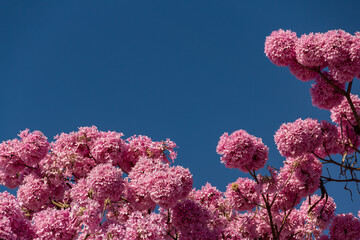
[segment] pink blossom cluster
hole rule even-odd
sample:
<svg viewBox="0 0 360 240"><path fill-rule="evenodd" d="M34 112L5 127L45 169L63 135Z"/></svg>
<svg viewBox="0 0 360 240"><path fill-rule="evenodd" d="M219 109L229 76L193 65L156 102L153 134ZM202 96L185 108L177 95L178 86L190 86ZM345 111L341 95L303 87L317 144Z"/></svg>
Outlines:
<svg viewBox="0 0 360 240"><path fill-rule="evenodd" d="M296 205L305 197L310 196L320 186L324 194L324 184L318 180L337 181L337 179L322 176L321 163L332 163L339 167L341 175L357 176L354 171L358 171L356 158L360 144L360 101L358 95L351 93L355 78L360 78L360 33L352 35L342 30L332 30L325 33L309 33L297 38L296 33L289 30L285 31L281 29L272 33L265 40L265 53L271 62L279 66L288 66L291 73L300 80L305 81L316 80L310 90L313 105L322 109L329 110L332 123L323 120L320 124L317 120L309 118L304 120L299 119L294 122L281 125L280 129L276 132L274 138L281 155L287 158L284 166L279 173L272 171L271 178L268 182L261 179L263 186L270 186L276 194L271 194L269 198L273 203L273 208L276 210L278 203L283 210L292 209L291 202ZM307 232L312 232L312 236L321 239L360 239L359 230L359 219L350 214L341 214L334 216L335 204L330 197L324 197L314 196L303 202L299 211L304 212L308 209L307 215L301 218L307 223ZM276 180L283 183L282 190L277 191ZM323 230L329 227L330 221L329 235L322 234ZM307 237L300 233L296 236L302 239ZM340 154L341 158L337 160L333 155ZM344 161L349 166L343 171ZM347 181L346 178L339 181Z"/></svg>
<svg viewBox="0 0 360 240"><path fill-rule="evenodd" d="M340 83L351 82L354 77L360 77L360 71L359 57L360 47L360 34L352 35L342 30L332 30L325 33L315 33L305 34L298 38L296 33L289 30L285 31L281 29L272 33L266 38L265 45L265 53L272 63L279 66L289 66L289 70L297 78L303 81L308 81L316 78L320 70L327 67L331 78Z"/></svg>
<svg viewBox="0 0 360 240"><path fill-rule="evenodd" d="M237 168L244 172L248 172L252 170L258 170L264 167L265 164L268 159L268 147L263 144L261 139L256 137L249 134L244 130L238 130L229 135L228 133L224 133L221 137L216 150L218 154L223 155L220 160L229 168Z"/></svg>
<svg viewBox="0 0 360 240"><path fill-rule="evenodd" d="M58 135L53 143L43 144L44 136L32 142L35 146L46 145L49 151L35 164L19 169L15 178L7 181L15 181L19 186L16 198L6 192L0 194L0 237L6 239L186 239L240 239L269 238L284 239L296 234L300 239L310 235L318 237L330 226L334 236L340 232L346 219L340 215L335 215L335 204L331 198L326 199L312 194L319 188L322 165L315 157L309 154L289 157L279 171L270 168L270 176L255 175L255 171L264 166L267 159L267 148L261 140L240 130L231 135L225 134L220 138L218 149L222 149L223 156L241 156L234 159L240 166L242 161L246 162L254 179L240 178L229 184L226 191L222 192L208 183L199 190L192 189L193 181L190 171L180 166L171 166L170 160L166 162L159 143L141 144L142 140L150 141L148 137L142 137L136 142L137 137L130 138L134 146L130 147L129 141L121 139L122 134L114 132L101 132L95 127L85 127L76 132ZM126 174L122 167L129 155L136 161ZM4 154L1 156L16 156L21 160L20 150ZM1 168L1 173L10 175L14 169ZM352 216L351 222L356 230L358 218ZM320 127L331 129L331 125L321 122ZM22 141L12 140L2 143L4 148L10 143ZM91 164L81 166L80 158ZM167 150L173 151L175 144L169 141L172 145ZM334 224L331 220L337 216L339 220ZM273 234L275 227L282 230ZM350 236L357 236L355 229ZM333 139L325 134L323 138ZM290 215L284 215L288 211L292 211ZM157 154L148 154L149 150ZM26 130L27 135L33 134ZM271 218L273 225L269 224Z"/></svg>
<svg viewBox="0 0 360 240"><path fill-rule="evenodd" d="M162 224L157 224L165 216L155 213L148 215L157 205L168 210L191 192L193 181L190 171L180 166L169 166L176 157L176 144L170 140L154 142L148 136L134 136L125 140L121 138L124 134L115 132L103 132L94 127L81 127L78 131L67 134L63 133L55 137L55 141L50 143L44 135L38 131L31 132L27 129L19 134L20 140L15 139L0 143L0 168L1 184L13 188L19 187L16 198L6 192L2 193L0 200L1 205L0 214L2 222L0 232L4 239L80 239L82 237L92 239L103 239L109 237L121 239L160 239L167 234L165 219Z"/></svg>
<svg viewBox="0 0 360 240"><path fill-rule="evenodd" d="M275 142L281 155L287 157L295 157L299 156L303 154L312 153L315 149L319 147L322 142L322 134L320 125L317 120L309 118L305 119L306 120L298 119L292 123L283 124L274 136Z"/></svg>
<svg viewBox="0 0 360 240"><path fill-rule="evenodd" d="M286 157L292 157L304 154L314 153L318 156L325 157L334 154L354 153L360 145L359 135L360 131L360 101L358 95L350 93L354 78L360 78L360 33L352 35L342 30L332 30L325 33L316 33L304 34L300 37L290 30L285 31L281 29L272 33L265 40L265 53L272 63L279 66L289 66L289 70L299 79L303 81L316 80L310 90L313 105L319 108L329 110L331 114L331 119L336 125L319 124L309 119L303 120L299 119L292 123L282 125L275 135L275 141L281 154Z"/></svg>
<svg viewBox="0 0 360 240"><path fill-rule="evenodd" d="M304 81L316 79L311 91L313 105L330 111L332 123L309 118L283 124L275 134L275 142L281 155L285 157L284 165L278 170L268 166L269 176L256 172L264 167L268 159L268 148L261 139L251 135L244 130L238 130L230 134L224 133L220 138L216 150L226 167L238 169L249 174L252 178L241 177L228 185L224 193L208 183L200 189L193 189L193 178L188 168L173 165L176 155L176 144L169 139L165 141L154 141L148 136L136 135L123 140L123 133L99 131L96 127L81 127L77 132L58 134L53 142L48 142L46 137L39 131L31 132L27 129L19 134L19 138L0 143L0 183L10 188L18 188L16 197L6 192L0 193L0 239L49 239L78 240L126 239L175 240L306 239L338 239L347 240L360 239L360 218L350 214L337 214L335 201L325 191L322 163L334 161L331 156L337 154L345 156L358 153L360 128L360 101L357 95L350 94L352 79L360 76L360 34L351 35L341 30L304 35L298 38L294 32L279 30L272 33L265 41L265 53L274 64L288 67L296 77ZM314 194L320 188L322 196Z"/></svg>

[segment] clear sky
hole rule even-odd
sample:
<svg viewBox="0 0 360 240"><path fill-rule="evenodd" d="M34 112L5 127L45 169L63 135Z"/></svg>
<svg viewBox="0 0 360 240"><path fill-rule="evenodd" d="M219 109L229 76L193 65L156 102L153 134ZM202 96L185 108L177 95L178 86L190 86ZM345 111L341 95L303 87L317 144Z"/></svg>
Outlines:
<svg viewBox="0 0 360 240"><path fill-rule="evenodd" d="M223 133L243 129L258 137L270 148L269 165L280 167L284 158L280 156L274 143L273 136L282 123L308 117L329 120L329 112L312 107L309 91L311 83L304 83L294 78L287 69L273 65L264 54L264 38L278 28L294 30L299 36L305 33L342 29L352 34L360 29L359 13L360 1L310 1L266 1L186 1L129 1L94 1L90 0L66 1L11 1L0 1L0 141L15 138L20 131L26 128L42 131L51 141L57 133L76 131L78 127L95 125L101 130L123 132L126 138L133 135L147 135L157 141L169 138L178 144L178 158L174 163L189 168L194 176L194 187L199 188L208 181L224 192L228 183L246 175L237 170L225 168L215 150L219 139ZM343 184L327 185L328 193L334 197L338 206L337 213L358 211L360 198L353 187L353 203ZM354 92L360 94L359 82L355 81Z"/></svg>

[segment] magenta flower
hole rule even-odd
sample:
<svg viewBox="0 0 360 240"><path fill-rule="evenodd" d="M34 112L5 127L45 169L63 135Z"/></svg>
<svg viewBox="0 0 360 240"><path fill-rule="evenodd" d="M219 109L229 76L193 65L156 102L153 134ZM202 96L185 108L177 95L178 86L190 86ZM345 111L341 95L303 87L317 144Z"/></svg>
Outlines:
<svg viewBox="0 0 360 240"><path fill-rule="evenodd" d="M320 184L320 179L322 172L322 164L316 158L311 155L305 155L295 158L287 158L286 162L284 162L284 167L282 167L278 176L278 187L279 191L276 197L276 200L274 204L274 208L279 209L286 210L296 206L301 200L301 199L314 193L318 188Z"/></svg>
<svg viewBox="0 0 360 240"><path fill-rule="evenodd" d="M189 170L179 166L168 168L163 171L157 171L152 174L151 182L153 183L149 190L150 192L150 198L158 205L163 208L167 209L173 206L179 200L183 199L188 195L191 190L193 185L193 181L192 176Z"/></svg>
<svg viewBox="0 0 360 240"><path fill-rule="evenodd" d="M184 200L179 202L173 207L172 211L171 220L174 226L180 233L180 239L190 240L193 239L205 240L208 239L217 239L214 234L209 227L209 225L211 218L211 213L199 203L189 199Z"/></svg>
<svg viewBox="0 0 360 240"><path fill-rule="evenodd" d="M79 225L77 221L75 216L71 213L69 209L63 210L57 210L49 208L47 209L36 213L33 219L34 223L35 230L39 240L51 240L55 239L70 240L74 239L79 229Z"/></svg>
<svg viewBox="0 0 360 240"><path fill-rule="evenodd" d="M353 38L353 42L350 47L349 51L350 55L350 58L354 64L353 65L358 67L357 70L356 77L359 78L360 78L360 32L357 32Z"/></svg>
<svg viewBox="0 0 360 240"><path fill-rule="evenodd" d="M290 63L289 68L290 73L292 74L298 79L305 82L315 79L318 75L318 73L307 68L299 64L298 62L294 61Z"/></svg>
<svg viewBox="0 0 360 240"><path fill-rule="evenodd" d="M11 189L15 189L16 188L21 184L22 180L18 175L9 175L4 172L0 170L0 185L3 185Z"/></svg>
<svg viewBox="0 0 360 240"><path fill-rule="evenodd" d="M265 53L268 58L276 65L281 66L287 66L294 61L295 57L295 45L297 38L296 33L289 30L285 31L281 29L277 31L273 31L270 36L266 37L265 46Z"/></svg>
<svg viewBox="0 0 360 240"><path fill-rule="evenodd" d="M22 211L20 206L13 195L5 191L0 193L0 239L12 239L16 240L19 239L30 240L34 239L35 235L33 227L28 219L27 219Z"/></svg>
<svg viewBox="0 0 360 240"><path fill-rule="evenodd" d="M0 143L0 170L1 170L5 173L12 176L17 174L21 172L25 167L24 163L20 157L19 152L21 148L21 142L17 139L12 139L14 140L9 140L5 142Z"/></svg>
<svg viewBox="0 0 360 240"><path fill-rule="evenodd" d="M351 240L360 239L360 219L356 218L352 213L347 213L349 214L339 214L334 217L330 226L330 233L331 239Z"/></svg>
<svg viewBox="0 0 360 240"><path fill-rule="evenodd" d="M229 184L225 193L226 198L229 202L231 207L236 210L241 211L251 210L252 209L257 206L257 205L259 201L259 193L257 190L255 181L247 178L238 178L236 182L232 183Z"/></svg>
<svg viewBox="0 0 360 240"><path fill-rule="evenodd" d="M114 202L119 201L122 195L125 188L125 182L122 176L122 171L118 168L115 167L109 163L105 164L100 164L93 168L86 179L87 187L92 193L93 198L101 203L105 201L107 198Z"/></svg>
<svg viewBox="0 0 360 240"><path fill-rule="evenodd" d="M36 212L45 207L50 201L51 188L50 188L49 184L46 180L41 178L35 174L28 174L24 179L23 184L19 188L17 192L17 197L21 205L22 206L31 211L35 211Z"/></svg>
<svg viewBox="0 0 360 240"><path fill-rule="evenodd" d="M193 189L193 190L189 195L190 198L193 199L198 202L207 207L210 207L217 208L219 203L222 203L223 195L223 193L209 183L207 183L199 190L197 190Z"/></svg>
<svg viewBox="0 0 360 240"><path fill-rule="evenodd" d="M331 120L339 125L345 129L345 126L355 126L358 124L357 123L352 110L346 98L344 98L340 104L331 109ZM357 95L351 94L351 96L350 96L356 110L357 114L360 114L360 99Z"/></svg>
<svg viewBox="0 0 360 240"><path fill-rule="evenodd" d="M344 98L345 97L341 94L332 86L327 82L320 76L318 76L315 81L317 82L311 86L313 87L310 90L313 105L318 107L319 108L329 110L334 107L340 104ZM331 80L332 83L341 89L345 90L345 85L344 83L340 83L333 80ZM328 73L324 72L324 76L330 77Z"/></svg>
<svg viewBox="0 0 360 240"><path fill-rule="evenodd" d="M322 137L323 141L321 145L314 151L318 156L322 157L326 157L333 154L341 153L345 149L344 148L341 144L340 132L337 126L330 123L324 120L322 120L320 124L322 133Z"/></svg>
<svg viewBox="0 0 360 240"><path fill-rule="evenodd" d="M177 155L176 151L173 150L177 147L175 143L169 139L166 139L166 141L157 142L153 142L151 138L146 136L139 135L139 136L134 135L126 140L128 143L127 147L128 151L125 157L126 161L128 161L133 167L139 159L141 157L145 157L157 159L161 159L164 163L169 163L168 157L173 161L176 159Z"/></svg>
<svg viewBox="0 0 360 240"><path fill-rule="evenodd" d="M216 150L218 154L223 155L221 158L221 162L225 164L226 167L231 168L237 168L244 172L247 172L253 170L258 170L264 167L265 164L268 159L268 147L262 143L261 138L258 138L249 134L243 130L238 130L229 135L225 133L221 136Z"/></svg>
<svg viewBox="0 0 360 240"><path fill-rule="evenodd" d="M87 176L91 169L97 165L96 161L90 153L90 149L95 141L99 134L97 129L94 125L93 127L85 127L79 128L79 132L73 132L68 134L64 133L55 137L56 141L52 145L52 150L54 154L55 158L54 162L55 162L57 168L64 171L64 176L71 178L74 174L78 178L82 178Z"/></svg>
<svg viewBox="0 0 360 240"><path fill-rule="evenodd" d="M305 200L302 203L300 209L306 216L307 221L312 223L319 227L321 231L325 230L329 225L332 219L335 215L336 205L334 201L331 197L320 199L320 196L316 195L312 195L310 198L310 196ZM310 208L312 208L313 209L309 212ZM311 202L310 204L309 202L309 198Z"/></svg>
<svg viewBox="0 0 360 240"><path fill-rule="evenodd" d="M24 162L26 164L30 166L33 166L40 162L47 154L49 151L50 147L50 143L48 142L46 137L39 131L35 131L31 133L29 133L29 129L27 129L21 132L20 132L19 136L21 139L21 147L19 151L20 157Z"/></svg>
<svg viewBox="0 0 360 240"><path fill-rule="evenodd" d="M97 163L111 163L114 165L122 161L123 156L125 151L124 142L125 141L120 138L124 135L121 133L112 132L108 131L110 132L99 132L98 136L91 146L91 147L90 151L92 156L95 158Z"/></svg>
<svg viewBox="0 0 360 240"><path fill-rule="evenodd" d="M127 222L125 223L126 233L124 240L131 240L136 239L143 240L141 239L152 240L157 240L164 239L166 232L166 220L161 216L157 214L153 213L144 215L139 212L131 214Z"/></svg>
<svg viewBox="0 0 360 240"><path fill-rule="evenodd" d="M307 35L306 34L302 35L296 42L295 48L296 58L299 63L307 67L313 67L311 68L323 66L325 63L323 56L323 52L322 48L325 41L324 36L324 34L320 33L311 33Z"/></svg>
<svg viewBox="0 0 360 240"><path fill-rule="evenodd" d="M274 138L278 149L281 155L287 157L294 157L313 152L313 151L319 147L322 142L322 133L320 125L317 120L309 118L305 119L306 120L298 119L292 123L283 124L275 134Z"/></svg>
<svg viewBox="0 0 360 240"><path fill-rule="evenodd" d="M257 239L259 238L259 233L258 235L256 221L252 215L245 213L247 214L242 214L236 217L235 219L231 220L223 231L223 238L221 239L228 240Z"/></svg>
<svg viewBox="0 0 360 240"><path fill-rule="evenodd" d="M353 36L350 34L342 30L331 30L324 34L324 43L323 47L324 57L325 59L329 64L336 65L340 64L347 61L349 59L350 55L349 49L353 41Z"/></svg>

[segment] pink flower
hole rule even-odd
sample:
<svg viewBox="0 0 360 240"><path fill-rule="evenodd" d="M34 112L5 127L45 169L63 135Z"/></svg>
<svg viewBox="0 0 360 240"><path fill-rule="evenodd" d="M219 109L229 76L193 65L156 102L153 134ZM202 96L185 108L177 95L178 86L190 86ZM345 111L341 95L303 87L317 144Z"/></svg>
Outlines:
<svg viewBox="0 0 360 240"><path fill-rule="evenodd" d="M120 200L123 192L125 188L125 182L122 176L122 171L118 168L115 167L109 163L105 164L100 164L93 168L86 179L87 186L92 193L94 199L95 199L102 203L108 198L112 201L116 202Z"/></svg>
<svg viewBox="0 0 360 240"><path fill-rule="evenodd" d="M216 150L218 154L223 155L221 158L221 162L225 164L226 167L231 168L239 168L241 171L246 172L253 170L258 170L263 168L268 158L268 147L262 143L261 139L256 137L249 134L243 130L238 130L229 135L225 133L221 136Z"/></svg>
<svg viewBox="0 0 360 240"><path fill-rule="evenodd" d="M25 167L24 163L21 159L19 155L19 152L21 148L21 144L19 140L17 139L12 139L14 140L9 140L5 142L0 143L0 170L1 170L5 173L12 176L17 174L21 172Z"/></svg>
<svg viewBox="0 0 360 240"><path fill-rule="evenodd" d="M131 240L136 239L157 240L164 239L166 232L166 220L161 216L152 212L150 215L144 215L139 212L134 212L136 213L131 214L127 222L125 223L126 233L124 240Z"/></svg>
<svg viewBox="0 0 360 240"><path fill-rule="evenodd" d="M207 211L211 213L211 221L208 228L212 229L212 234L217 235L215 233L220 234L223 229L227 225L229 220L235 213L231 207L229 202L224 198L223 193L214 187L209 183L208 183L199 190L192 189L194 190L189 194L188 198L194 200L200 204L203 208L207 209Z"/></svg>
<svg viewBox="0 0 360 240"><path fill-rule="evenodd" d="M107 220L116 222L121 223L125 223L128 219L131 214L136 211L128 201L121 201L117 203L113 203L107 206L106 218Z"/></svg>
<svg viewBox="0 0 360 240"><path fill-rule="evenodd" d="M349 59L350 55L349 50L353 40L353 36L350 34L342 30L331 30L324 34L324 43L323 47L324 57L326 61L330 64L335 65L340 64L347 61Z"/></svg>
<svg viewBox="0 0 360 240"><path fill-rule="evenodd" d="M186 197L192 189L193 181L192 176L189 170L179 166L168 168L163 171L157 171L152 174L152 181L153 183L149 190L150 192L150 198L157 204L161 207L167 209L173 206L177 201L182 199Z"/></svg>
<svg viewBox="0 0 360 240"><path fill-rule="evenodd" d="M175 204L179 200L186 197L189 193L191 191L193 182L191 174L189 170L179 166L175 167L169 167L169 165L161 162L162 161L148 158L140 158L140 159L129 175L130 180L130 187L132 194L130 194L130 199L135 202L135 206L142 202L147 203L145 206L149 207L154 203L164 208L169 208ZM144 209L139 204L140 210Z"/></svg>
<svg viewBox="0 0 360 240"><path fill-rule="evenodd" d="M322 47L324 43L324 34L320 33L311 33L307 35L306 34L302 35L296 42L295 50L296 56L297 61L301 64L307 67L319 67L324 65L324 61Z"/></svg>
<svg viewBox="0 0 360 240"><path fill-rule="evenodd" d="M326 157L333 154L342 153L344 147L341 146L340 141L340 134L337 126L330 123L324 120L322 120L320 124L321 128L322 134L323 143L314 151L318 156L322 157Z"/></svg>
<svg viewBox="0 0 360 240"><path fill-rule="evenodd" d="M247 178L238 178L236 182L232 183L229 184L225 193L226 199L229 201L232 208L239 211L243 211L250 210L257 206L257 205L259 201L259 193L257 190L255 181Z"/></svg>
<svg viewBox="0 0 360 240"><path fill-rule="evenodd" d="M124 225L115 223L108 223L110 224L105 224L106 228L106 235L103 237L105 237L116 240L125 239L126 229Z"/></svg>
<svg viewBox="0 0 360 240"><path fill-rule="evenodd" d="M331 109L331 120L344 128L344 126L355 126L358 124L357 123L352 110L346 98L344 98L340 104ZM351 96L350 97L354 105L357 114L360 114L360 99L357 95L351 94Z"/></svg>
<svg viewBox="0 0 360 240"><path fill-rule="evenodd" d="M348 59L348 61L340 63L336 65L334 64L330 64L329 67L329 72L332 77L332 78L341 83L351 82L356 75L357 75L359 70L359 66L355 63Z"/></svg>
<svg viewBox="0 0 360 240"><path fill-rule="evenodd" d="M119 162L121 162L121 160L124 154L125 149L124 148L124 140L120 139L123 135L122 133L112 132L108 131L110 132L99 132L98 136L92 145L90 151L92 155L96 160L97 163L111 163L115 165Z"/></svg>
<svg viewBox="0 0 360 240"><path fill-rule="evenodd" d="M322 142L322 133L320 125L317 120L309 118L305 119L306 120L298 119L292 123L283 124L280 128L275 134L274 138L278 149L281 155L287 157L295 157L304 154L313 152L317 148L319 147Z"/></svg>
<svg viewBox="0 0 360 240"><path fill-rule="evenodd" d="M295 56L295 43L297 39L296 33L292 32L289 30L285 31L281 29L277 31L273 31L270 36L266 37L265 46L265 53L268 58L276 65L281 66L288 66L294 60Z"/></svg>
<svg viewBox="0 0 360 240"><path fill-rule="evenodd" d="M278 176L278 185L279 191L276 197L276 200L274 204L274 208L279 209L286 210L297 205L301 200L302 198L310 195L314 193L318 188L320 184L320 179L322 172L322 164L316 159L311 155L305 155L295 158L287 158L286 162L284 162L284 167L282 167Z"/></svg>
<svg viewBox="0 0 360 240"><path fill-rule="evenodd" d="M157 171L162 171L166 168L165 164L160 161L162 160L143 157L141 157L133 168L129 174L130 181L128 187L128 193L127 199L131 202L133 207L138 210L145 210L155 208L156 204L150 197L150 189L154 183L154 179L152 175Z"/></svg>
<svg viewBox="0 0 360 240"><path fill-rule="evenodd" d="M306 216L307 221L313 223L320 228L321 231L325 230L329 225L331 220L335 215L336 205L332 197L325 197L322 199L317 195L312 195L310 198L310 196L305 200L303 201L301 206L300 209Z"/></svg>
<svg viewBox="0 0 360 240"><path fill-rule="evenodd" d="M36 165L38 163L46 156L49 151L50 147L50 143L48 142L46 137L39 131L35 131L31 133L29 133L29 129L27 129L21 132L20 132L19 136L21 139L20 157L27 165L32 166Z"/></svg>
<svg viewBox="0 0 360 240"><path fill-rule="evenodd" d="M314 71L310 70L303 66L298 63L299 62L294 61L289 64L289 68L290 72L291 73L298 79L302 81L309 81L315 79L318 75L318 73Z"/></svg>
<svg viewBox="0 0 360 240"><path fill-rule="evenodd" d="M334 107L340 104L344 98L345 97L341 94L332 86L325 80L320 76L318 76L315 81L317 82L311 86L313 87L310 90L313 105L318 107L322 109L326 109L329 110ZM345 85L344 83L340 83L330 79L331 82L338 87L343 90L345 89ZM329 78L329 76L326 72L322 73L327 77Z"/></svg>
<svg viewBox="0 0 360 240"><path fill-rule="evenodd" d="M50 203L50 194L52 189L50 188L49 184L46 180L41 178L35 174L28 174L24 179L23 184L19 188L17 192L17 196L19 201L22 206L31 211L38 211L42 208L45 208L48 203Z"/></svg>
<svg viewBox="0 0 360 240"><path fill-rule="evenodd" d="M203 205L207 207L218 207L218 203L221 203L223 198L223 193L209 183L205 183L207 184L200 189L202 190L196 190L194 189L189 195L190 198L195 200Z"/></svg>
<svg viewBox="0 0 360 240"><path fill-rule="evenodd" d="M338 135L339 133L338 144L340 149L339 152L340 154L344 154L346 152L347 154L351 154L355 152L355 149L359 147L360 145L360 138L358 134L359 133L356 133L353 127L345 125L346 126L340 127L338 127Z"/></svg>
<svg viewBox="0 0 360 240"><path fill-rule="evenodd" d="M98 137L99 133L96 127L95 126L91 127L85 127L79 128L79 132L72 132L69 134L62 133L60 136L58 135L55 137L56 141L52 145L52 150L55 157L56 167L61 170L64 170L64 176L71 178L74 174L78 178L82 178L87 176L91 169L96 166L96 159L94 159L90 152L90 148L91 148L96 138Z"/></svg>
<svg viewBox="0 0 360 240"><path fill-rule="evenodd" d="M245 213L247 214L242 214L230 221L225 229L223 229L223 238L221 238L225 240L229 240L258 239L259 235L256 230L257 230L256 222L252 215Z"/></svg>
<svg viewBox="0 0 360 240"><path fill-rule="evenodd" d="M33 228L29 220L26 218L14 196L9 193L5 191L0 193L0 239L19 239L30 240L34 238L35 234Z"/></svg>
<svg viewBox="0 0 360 240"><path fill-rule="evenodd" d="M353 42L351 45L349 50L350 58L354 64L354 66L358 66L356 77L359 78L360 78L360 32L357 32L353 38Z"/></svg>
<svg viewBox="0 0 360 240"><path fill-rule="evenodd" d="M154 143L150 137L140 135L138 136L134 135L126 140L128 143L127 147L128 151L125 157L126 161L131 163L130 167L133 167L139 159L141 157L145 157L157 159L161 159L164 163L169 163L168 156L173 162L177 155L177 153L173 150L177 147L175 143L169 139L166 139L166 141L155 142ZM130 171L130 169L127 170Z"/></svg>
<svg viewBox="0 0 360 240"><path fill-rule="evenodd" d="M354 216L353 216L352 212L347 214L339 214L334 217L330 226L330 233L331 239L351 240L360 239L360 220Z"/></svg>
<svg viewBox="0 0 360 240"><path fill-rule="evenodd" d="M42 240L51 240L55 239L70 240L74 239L80 229L79 230L79 225L74 215L70 211L69 209L63 210L57 210L49 208L47 209L36 213L33 219L36 232L38 238L35 239Z"/></svg>
<svg viewBox="0 0 360 240"><path fill-rule="evenodd" d="M189 199L184 200L179 202L174 206L172 210L171 221L176 229L180 232L180 239L190 240L195 239L203 240L207 240L217 239L213 232L209 227L209 225L211 218L211 213L202 206L199 203Z"/></svg>
<svg viewBox="0 0 360 240"><path fill-rule="evenodd" d="M104 207L97 201L87 198L86 200L80 203L76 202L72 202L71 205L71 210L76 216L78 221L80 221L84 228L93 233L96 232L103 218L102 219L103 211Z"/></svg>
<svg viewBox="0 0 360 240"><path fill-rule="evenodd" d="M19 175L9 175L4 172L0 170L0 185L3 185L7 187L8 188L13 189L17 188L21 184L22 180Z"/></svg>

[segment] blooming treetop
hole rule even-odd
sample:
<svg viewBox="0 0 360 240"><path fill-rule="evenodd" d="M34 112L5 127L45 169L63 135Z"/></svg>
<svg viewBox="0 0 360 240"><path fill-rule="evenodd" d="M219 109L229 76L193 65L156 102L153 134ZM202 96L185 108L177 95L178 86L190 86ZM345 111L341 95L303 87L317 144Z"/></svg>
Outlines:
<svg viewBox="0 0 360 240"><path fill-rule="evenodd" d="M303 81L315 80L310 91L314 106L331 111L332 123L309 118L282 124L274 137L280 154L287 158L280 170L268 167L269 175L262 175L256 172L266 165L268 158L268 148L260 139L242 130L222 134L216 149L225 167L238 169L249 174L250 178L239 178L228 185L224 193L208 183L200 189L193 189L192 175L188 169L173 164L176 154L176 144L169 139L157 142L146 136L133 136L124 140L122 133L100 131L95 127L82 127L76 132L59 134L52 143L40 132L27 130L20 132L19 137L0 144L0 183L10 188L18 188L16 197L6 192L0 193L0 239L78 239L82 240L119 239L131 240L140 239L220 240L255 239L360 239L360 215L336 213L336 204L326 191L326 183L331 181L358 184L360 180L355 176L360 170L356 160L360 144L360 98L351 92L353 78L360 78L360 33L353 35L341 30L335 30L324 33L312 33L299 37L292 31L277 30L265 39L265 52L270 61L279 66L289 67L290 72ZM323 163L332 164L339 167L340 177L335 179L323 173ZM314 194L319 188L322 196Z"/></svg>

